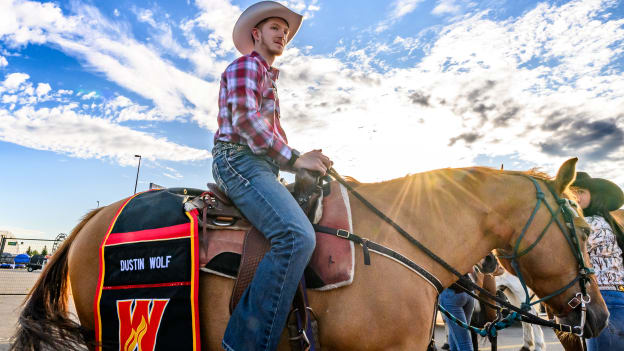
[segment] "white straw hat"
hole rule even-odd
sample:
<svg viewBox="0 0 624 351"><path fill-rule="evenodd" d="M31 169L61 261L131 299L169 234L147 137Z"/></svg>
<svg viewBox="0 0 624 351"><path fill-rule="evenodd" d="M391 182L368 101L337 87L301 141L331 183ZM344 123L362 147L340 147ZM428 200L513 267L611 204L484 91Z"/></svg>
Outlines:
<svg viewBox="0 0 624 351"><path fill-rule="evenodd" d="M284 19L288 23L289 29L289 35L286 42L287 43L295 36L302 22L303 16L296 13L284 6L274 1L262 1L252 5L243 12L235 24L233 32L233 40L236 47L244 56L252 52L254 48L254 44L251 33L252 29L260 22L268 18L277 17Z"/></svg>

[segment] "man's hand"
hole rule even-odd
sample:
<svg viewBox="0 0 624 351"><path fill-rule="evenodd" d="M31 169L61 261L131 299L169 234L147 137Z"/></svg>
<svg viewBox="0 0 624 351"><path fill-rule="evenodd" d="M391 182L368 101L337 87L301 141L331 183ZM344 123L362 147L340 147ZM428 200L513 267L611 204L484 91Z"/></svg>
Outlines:
<svg viewBox="0 0 624 351"><path fill-rule="evenodd" d="M319 172L322 176L326 174L327 170L331 167L333 163L328 157L323 154L321 149L316 149L303 154L296 160L293 166L296 169L306 169L310 171L315 171Z"/></svg>

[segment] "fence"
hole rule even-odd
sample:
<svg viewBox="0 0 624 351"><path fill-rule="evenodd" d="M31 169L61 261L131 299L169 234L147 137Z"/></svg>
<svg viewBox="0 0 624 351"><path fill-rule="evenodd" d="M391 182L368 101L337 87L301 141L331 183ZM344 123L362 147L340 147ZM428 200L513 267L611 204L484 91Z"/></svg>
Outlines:
<svg viewBox="0 0 624 351"><path fill-rule="evenodd" d="M0 295L24 295L28 293L39 277L43 268L50 257L64 239L66 235L62 233L55 239L14 238L2 236L0 242Z"/></svg>

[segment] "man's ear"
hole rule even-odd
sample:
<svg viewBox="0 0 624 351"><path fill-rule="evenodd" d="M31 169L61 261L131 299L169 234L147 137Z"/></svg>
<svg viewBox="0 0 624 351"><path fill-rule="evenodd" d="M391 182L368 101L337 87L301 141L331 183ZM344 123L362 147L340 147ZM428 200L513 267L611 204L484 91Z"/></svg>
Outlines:
<svg viewBox="0 0 624 351"><path fill-rule="evenodd" d="M254 28L252 28L251 33L252 37L254 40L254 42L260 40L260 30L256 27Z"/></svg>

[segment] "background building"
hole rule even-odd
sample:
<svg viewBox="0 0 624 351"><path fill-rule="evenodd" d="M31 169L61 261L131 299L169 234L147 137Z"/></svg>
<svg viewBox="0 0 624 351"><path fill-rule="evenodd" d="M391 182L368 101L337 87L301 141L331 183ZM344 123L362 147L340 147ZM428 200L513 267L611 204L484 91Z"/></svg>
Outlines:
<svg viewBox="0 0 624 351"><path fill-rule="evenodd" d="M25 243L22 241L15 239L15 235L9 231L0 231L0 238L6 238L2 252L11 254L16 255L20 253L24 253L27 247L23 247ZM0 246L2 243L0 240Z"/></svg>

